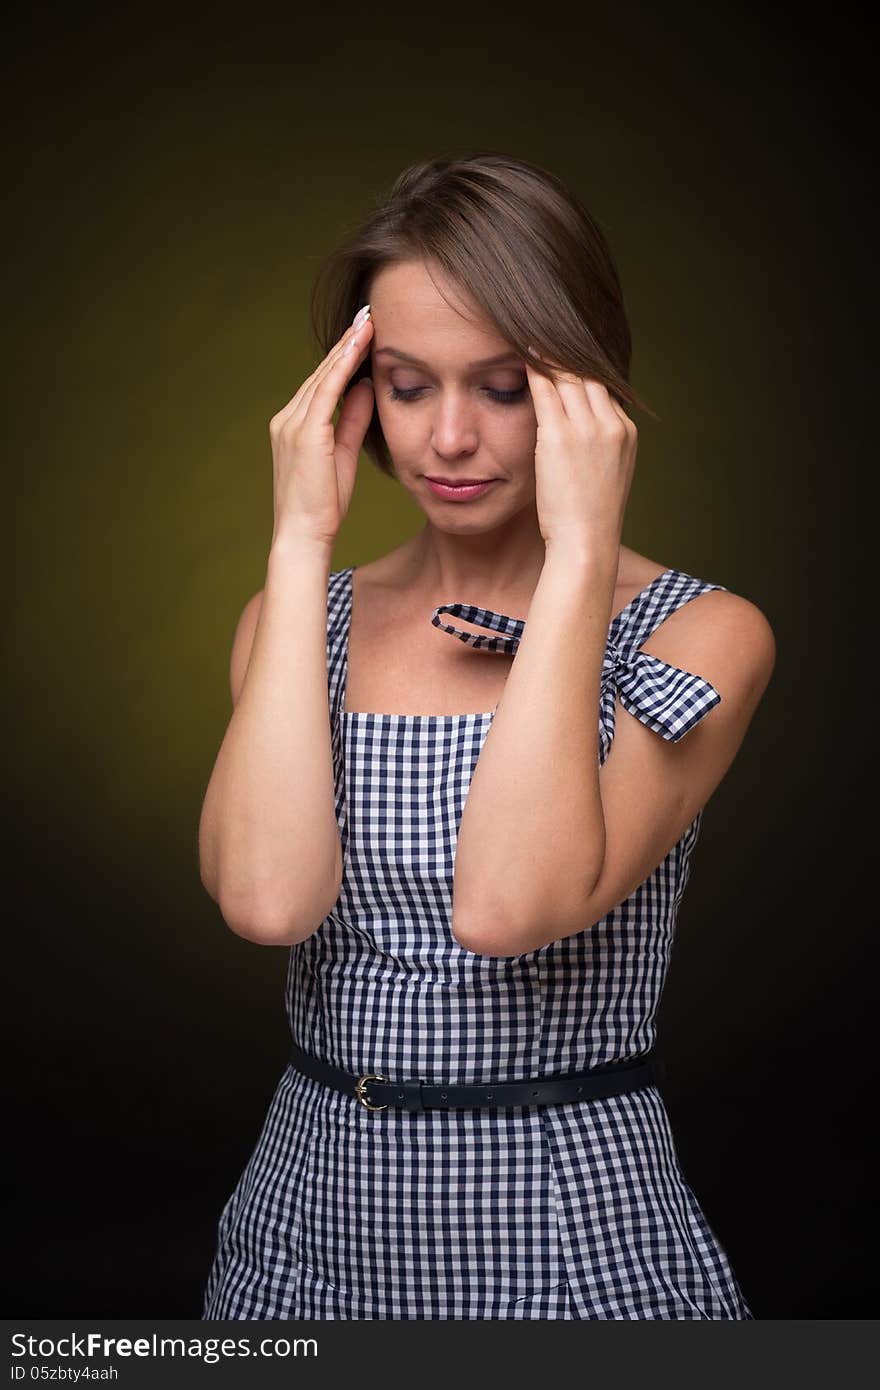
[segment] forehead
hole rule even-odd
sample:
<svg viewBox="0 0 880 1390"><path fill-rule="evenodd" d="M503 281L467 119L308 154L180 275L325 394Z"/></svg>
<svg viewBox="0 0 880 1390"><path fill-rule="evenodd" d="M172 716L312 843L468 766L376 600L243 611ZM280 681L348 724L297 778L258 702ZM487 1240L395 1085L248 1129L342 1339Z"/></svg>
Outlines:
<svg viewBox="0 0 880 1390"><path fill-rule="evenodd" d="M369 297L374 328L373 351L388 345L425 360L442 359L449 362L466 362L491 356L510 350L510 345L482 315L463 289L448 278L440 267L420 261L412 261L382 268L372 280ZM385 360L388 365L395 360L389 356Z"/></svg>

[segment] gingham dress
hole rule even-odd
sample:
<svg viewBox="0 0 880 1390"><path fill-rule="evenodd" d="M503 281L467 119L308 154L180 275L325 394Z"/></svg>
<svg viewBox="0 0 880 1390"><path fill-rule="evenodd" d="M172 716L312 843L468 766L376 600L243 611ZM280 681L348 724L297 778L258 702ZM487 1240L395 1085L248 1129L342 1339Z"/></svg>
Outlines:
<svg viewBox="0 0 880 1390"><path fill-rule="evenodd" d="M536 1107L370 1111L356 1100L285 1067L253 1151L218 1220L217 1245L204 1296L203 1319L752 1319L725 1254L681 1171L663 1101L656 1087L599 1100ZM450 929L456 835L473 771L496 711L435 716L343 711L352 567L329 576L327 645L330 728L344 873L339 898L320 928L290 950L285 1003L292 1036L307 1051L355 1074L377 1072L393 1080L474 1083L563 1074L649 1051L676 922L702 812L647 880L601 920L575 935L515 957L483 957L457 944ZM647 585L610 624L601 683L597 757L604 763L613 739L617 703L665 739L678 741L722 698L709 682L638 649L667 615L715 585L670 568ZM425 616L443 631L477 648L515 652L526 621L455 602ZM480 635L456 627L445 614L484 628Z"/></svg>

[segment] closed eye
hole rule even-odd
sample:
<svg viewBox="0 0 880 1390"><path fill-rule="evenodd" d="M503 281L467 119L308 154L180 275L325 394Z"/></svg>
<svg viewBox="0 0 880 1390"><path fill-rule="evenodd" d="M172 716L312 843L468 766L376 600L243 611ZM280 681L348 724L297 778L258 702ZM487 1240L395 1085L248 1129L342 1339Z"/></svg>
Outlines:
<svg viewBox="0 0 880 1390"><path fill-rule="evenodd" d="M510 390L504 390L489 388L484 388L491 399L503 404L508 404L524 399L527 389L527 384L522 387ZM390 399L402 401L415 401L426 388L418 388L402 389L392 385L389 393Z"/></svg>

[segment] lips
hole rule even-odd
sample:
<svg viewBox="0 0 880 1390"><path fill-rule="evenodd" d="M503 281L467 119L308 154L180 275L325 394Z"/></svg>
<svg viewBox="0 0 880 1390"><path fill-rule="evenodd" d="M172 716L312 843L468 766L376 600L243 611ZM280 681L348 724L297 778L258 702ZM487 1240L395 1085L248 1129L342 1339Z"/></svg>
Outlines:
<svg viewBox="0 0 880 1390"><path fill-rule="evenodd" d="M442 481L426 475L426 485L435 496L448 502L461 503L481 497L489 491L497 479L480 480L472 482L457 480L453 483Z"/></svg>
<svg viewBox="0 0 880 1390"><path fill-rule="evenodd" d="M463 478L457 479L442 477L431 475L426 475L429 481L440 483L447 486L474 486L493 481L493 479L485 479Z"/></svg>

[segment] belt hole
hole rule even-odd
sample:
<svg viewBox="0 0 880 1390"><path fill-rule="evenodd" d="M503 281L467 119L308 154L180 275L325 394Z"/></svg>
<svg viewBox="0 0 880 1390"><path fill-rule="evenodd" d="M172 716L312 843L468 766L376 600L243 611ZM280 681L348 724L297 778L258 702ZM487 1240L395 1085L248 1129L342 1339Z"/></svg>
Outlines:
<svg viewBox="0 0 880 1390"><path fill-rule="evenodd" d="M534 1091L532 1092L533 1096L537 1096L539 1094L538 1091Z"/></svg>
<svg viewBox="0 0 880 1390"><path fill-rule="evenodd" d="M577 1092L581 1092L583 1088L579 1085L577 1088Z"/></svg>
<svg viewBox="0 0 880 1390"><path fill-rule="evenodd" d="M441 1099L446 1099L447 1097L447 1093L443 1092L442 1094L441 1092Z"/></svg>
<svg viewBox="0 0 880 1390"><path fill-rule="evenodd" d="M398 1098L404 1098L404 1093L402 1092L398 1092Z"/></svg>
<svg viewBox="0 0 880 1390"><path fill-rule="evenodd" d="M493 1097L493 1093L491 1092L487 1092L486 1094L486 1098L488 1099L492 1099Z"/></svg>

